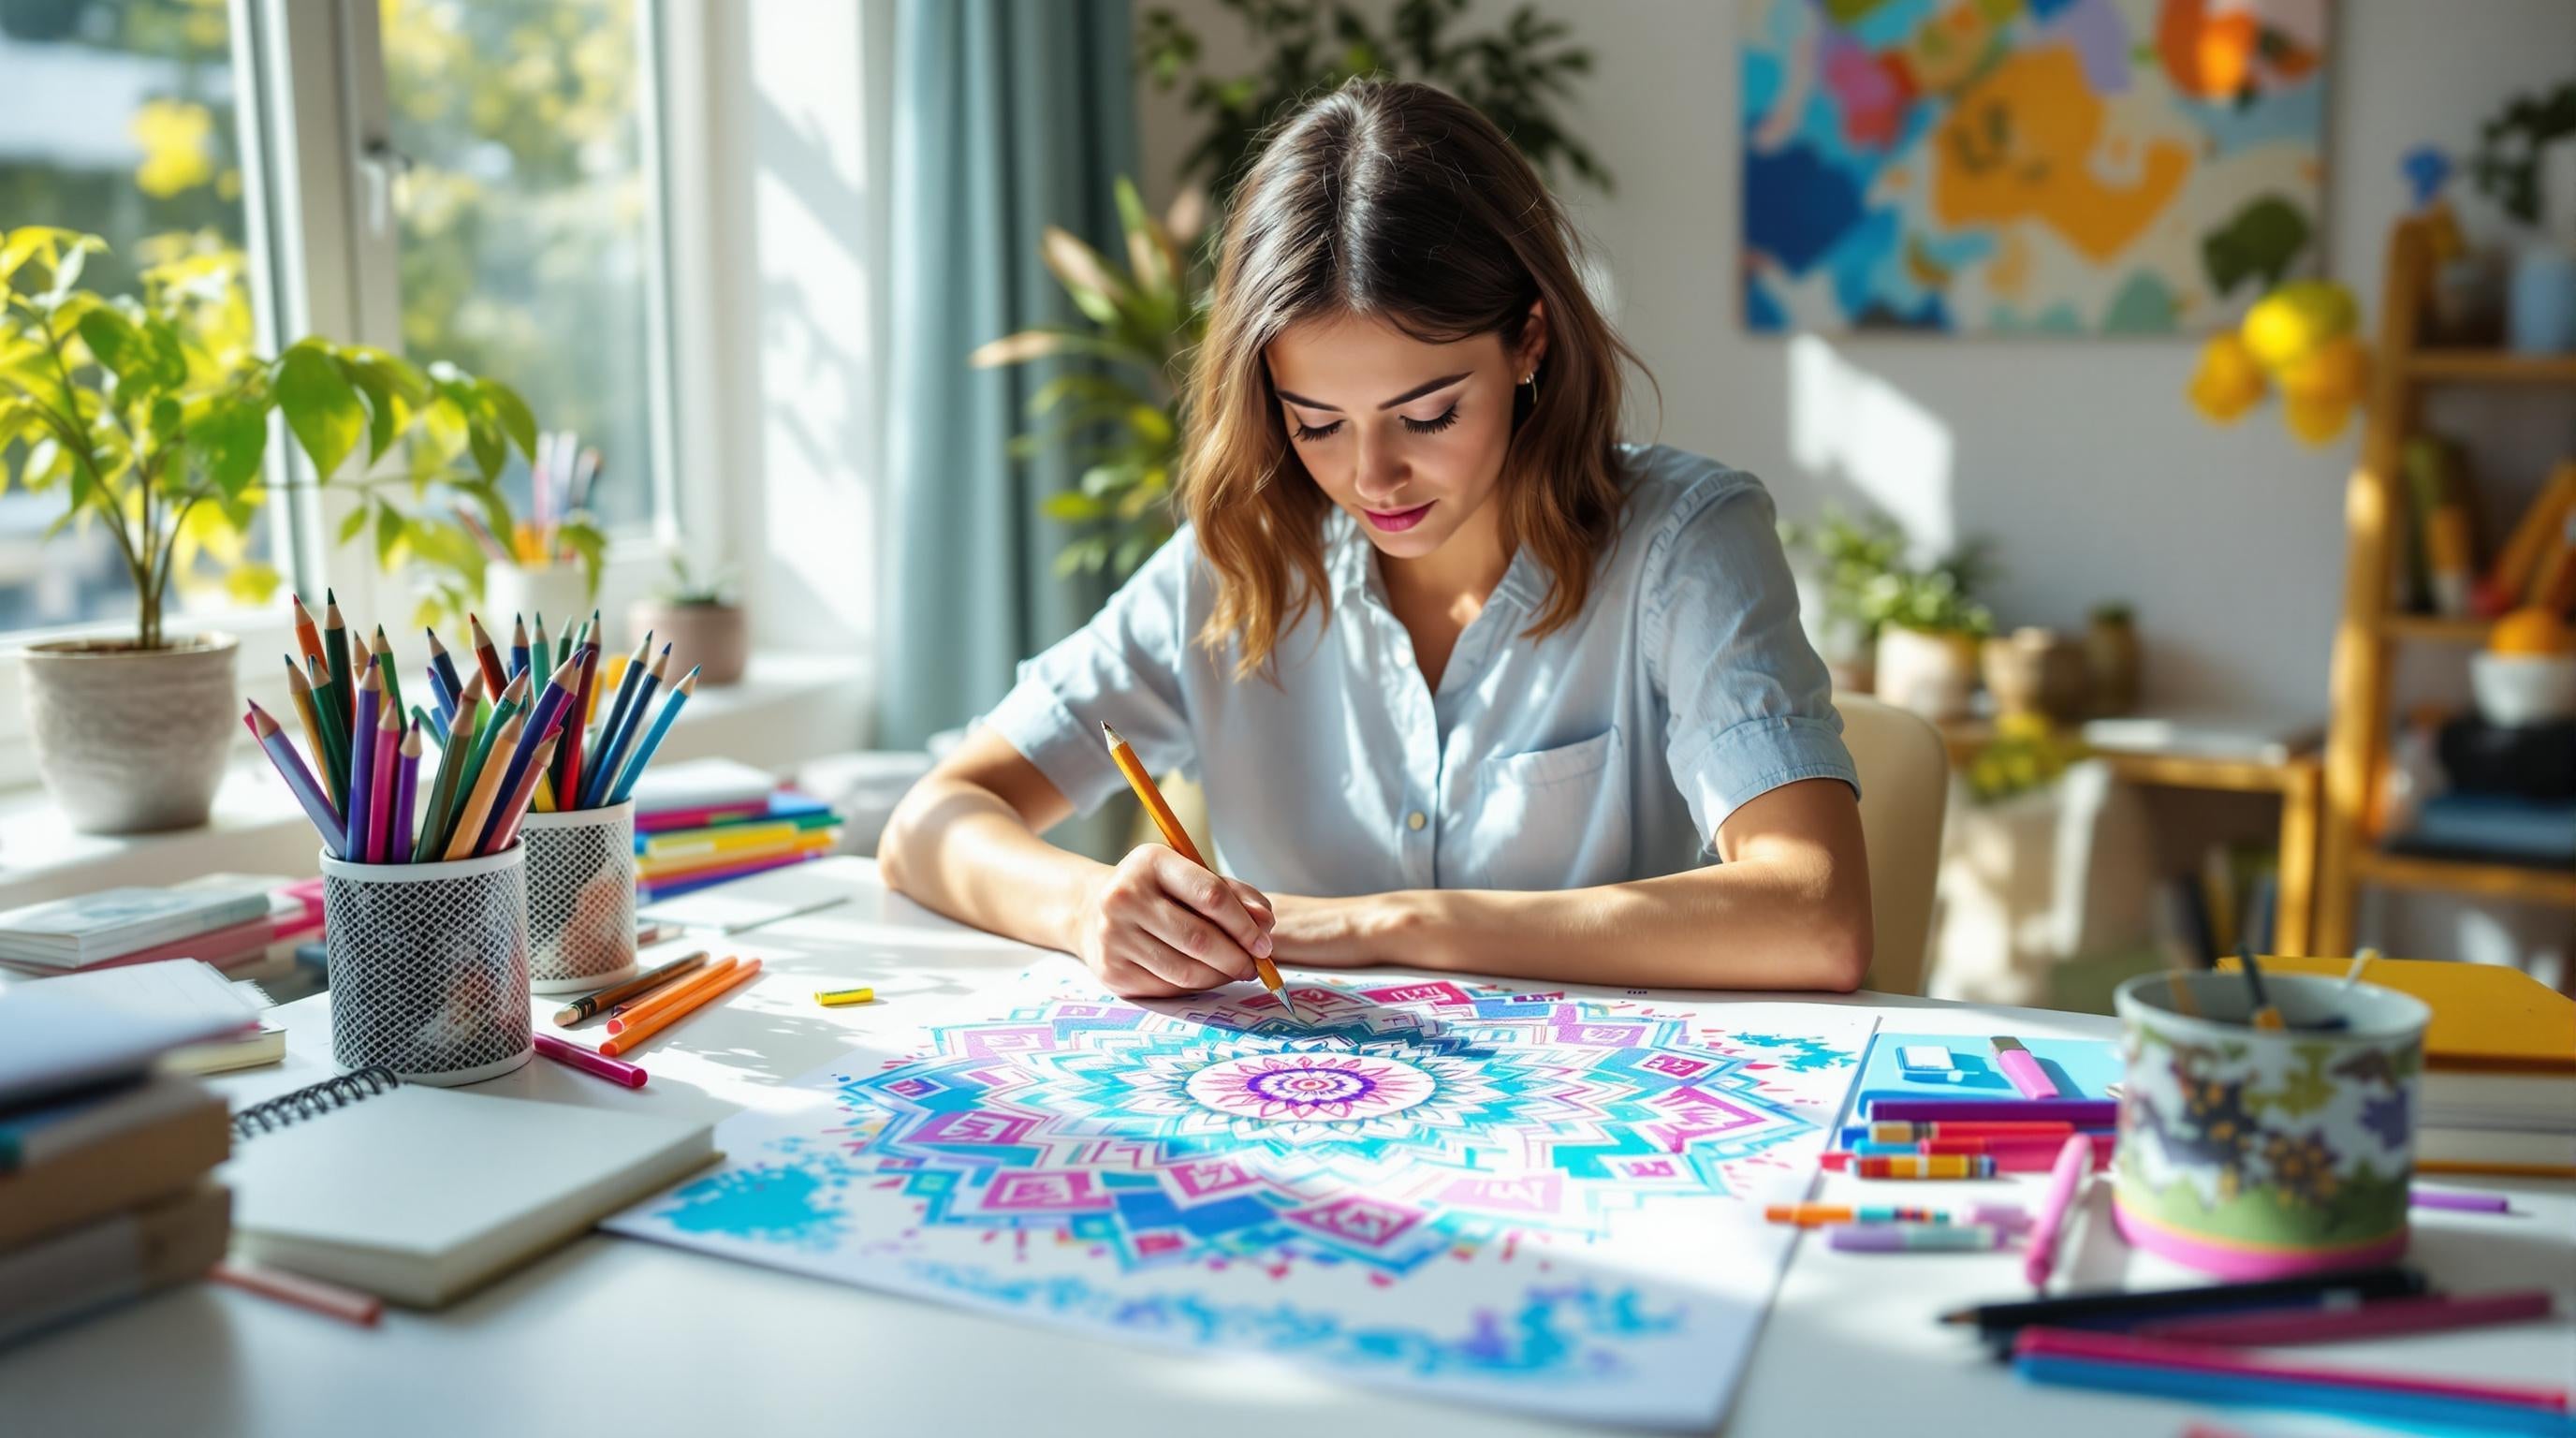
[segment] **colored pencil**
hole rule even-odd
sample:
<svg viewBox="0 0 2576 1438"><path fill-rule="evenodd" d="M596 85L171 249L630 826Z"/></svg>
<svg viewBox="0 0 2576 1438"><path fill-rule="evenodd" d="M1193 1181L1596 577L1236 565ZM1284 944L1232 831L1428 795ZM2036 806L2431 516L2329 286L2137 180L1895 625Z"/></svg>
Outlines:
<svg viewBox="0 0 2576 1438"><path fill-rule="evenodd" d="M2312 1311L2341 1308L2362 1300L2420 1295L2428 1286L2422 1272L2399 1265L2258 1281L2135 1291L2111 1290L1990 1303L1945 1311L1938 1320L1946 1324L1975 1324L1990 1338L2008 1338L2021 1328L2041 1325L2120 1330L2168 1317L2270 1310Z"/></svg>
<svg viewBox="0 0 2576 1438"><path fill-rule="evenodd" d="M444 859L452 861L477 856L476 842L485 829L485 822L498 799L497 791L505 765L491 761L490 755L497 746L514 745L524 722L513 714L495 730L488 730L478 742L478 752L467 761L475 770L468 793L451 828L451 837L444 850Z"/></svg>
<svg viewBox="0 0 2576 1438"><path fill-rule="evenodd" d="M315 617L302 600L299 593L290 596L293 613L293 629L299 658L325 659L325 653Z"/></svg>
<svg viewBox="0 0 2576 1438"><path fill-rule="evenodd" d="M423 745L423 727L416 718L399 747L387 862L398 864L412 863L418 774Z"/></svg>
<svg viewBox="0 0 2576 1438"><path fill-rule="evenodd" d="M558 663L552 657L553 645L549 637L544 617L540 611L533 615L531 646L531 668L539 670L551 670Z"/></svg>
<svg viewBox="0 0 2576 1438"><path fill-rule="evenodd" d="M2507 1213L2511 1211L2510 1199L2505 1195L2446 1191L2414 1187L2409 1190L2409 1206L2456 1211L2484 1213Z"/></svg>
<svg viewBox="0 0 2576 1438"><path fill-rule="evenodd" d="M2295 1381L2265 1375L2207 1372L2037 1354L2015 1360L2016 1371L2027 1381L2092 1390L2157 1396L2184 1402L2239 1404L2274 1409L2299 1409L2367 1418L2383 1424L2445 1432L2469 1430L2566 1436L2572 1430L2565 1414L2521 1405L2484 1403L2441 1396Z"/></svg>
<svg viewBox="0 0 2576 1438"><path fill-rule="evenodd" d="M2018 1137L2059 1140L2076 1130L2072 1124L2054 1121L2032 1122L1997 1122L1954 1121L1934 1123L1887 1123L1844 1125L1840 1139L1847 1144L1865 1141L1907 1143L1941 1139L1976 1137Z"/></svg>
<svg viewBox="0 0 2576 1438"><path fill-rule="evenodd" d="M2113 1099L2062 1099L2050 1100L1879 1099L1870 1103L1867 1118L1871 1123L1895 1121L1920 1122L2031 1120L2068 1122L2080 1127L2109 1128L2118 1121L2118 1103Z"/></svg>
<svg viewBox="0 0 2576 1438"><path fill-rule="evenodd" d="M376 750L373 741L380 701L380 683L372 665L358 682L358 710L350 741L350 772L347 824L351 861L361 863L378 862L370 843L374 832L374 763Z"/></svg>
<svg viewBox="0 0 2576 1438"><path fill-rule="evenodd" d="M622 766L618 779L607 800L609 806L625 802L645 769L662 743L687 700L693 695L700 669L694 665L671 694L643 740L636 744Z"/></svg>
<svg viewBox="0 0 2576 1438"><path fill-rule="evenodd" d="M709 952L701 950L667 962L618 984L587 995L557 1011L553 1021L560 1027L572 1027L613 1007L671 984L705 966L709 960Z"/></svg>
<svg viewBox="0 0 2576 1438"><path fill-rule="evenodd" d="M561 740L561 733L557 731L540 744L532 759L486 825L490 835L479 852L498 853L507 849L516 838L529 807L533 791Z"/></svg>
<svg viewBox="0 0 2576 1438"><path fill-rule="evenodd" d="M540 1031L533 1035L536 1050L539 1054L570 1067L631 1089L644 1087L648 1078L647 1072L640 1067L603 1055L554 1035Z"/></svg>
<svg viewBox="0 0 2576 1438"><path fill-rule="evenodd" d="M448 732L446 721L439 716L414 705L410 710L413 721L427 734L435 736L438 742L444 743Z"/></svg>
<svg viewBox="0 0 2576 1438"><path fill-rule="evenodd" d="M323 745L322 760L335 802L345 814L348 798L349 757L343 727L337 720L344 703L336 688L323 672L319 661L307 660L312 670L307 682L313 693L317 718L320 722Z"/></svg>
<svg viewBox="0 0 2576 1438"><path fill-rule="evenodd" d="M2008 1231L1995 1226L1974 1224L1923 1224L1901 1223L1835 1226L1827 1229L1827 1246L1840 1251L1881 1253L1919 1251L1992 1251L2006 1246Z"/></svg>
<svg viewBox="0 0 2576 1438"><path fill-rule="evenodd" d="M2134 1335L2041 1327L2025 1330L2015 1341L2015 1357L2062 1358L2113 1365L2147 1367L2170 1372L2248 1377L2390 1394L2404 1394L2565 1414L2571 1405L2568 1389L2499 1383L2281 1361L2243 1355L2223 1348L2158 1340Z"/></svg>
<svg viewBox="0 0 2576 1438"><path fill-rule="evenodd" d="M403 700L399 680L399 662L392 649L383 627L378 624L373 635L373 653L382 665L386 699L396 714L404 714L409 711Z"/></svg>
<svg viewBox="0 0 2576 1438"><path fill-rule="evenodd" d="M607 744L622 722L633 700L634 692L640 682L655 635L648 629L643 639L625 659L616 687L616 694L597 735L597 749L588 762L597 768L607 769ZM596 783L586 780L573 801L574 807L597 807L580 801L588 798Z"/></svg>
<svg viewBox="0 0 2576 1438"><path fill-rule="evenodd" d="M456 718L442 747L421 828L417 850L424 859L444 853L449 819L459 792L459 779L479 728L479 697L482 677L478 671L467 683Z"/></svg>
<svg viewBox="0 0 2576 1438"><path fill-rule="evenodd" d="M2131 1331L2138 1336L2168 1341L2233 1346L2288 1346L2479 1327L2546 1318L2554 1312L2554 1296L2548 1289L2527 1289L2481 1294L2436 1294L2362 1302L2355 1306L2283 1313L2220 1314L2168 1319L2140 1325Z"/></svg>
<svg viewBox="0 0 2576 1438"><path fill-rule="evenodd" d="M381 1298L283 1271L266 1269L232 1259L220 1262L206 1274L209 1279L237 1289L363 1327L377 1326L383 1308Z"/></svg>
<svg viewBox="0 0 2576 1438"><path fill-rule="evenodd" d="M1099 725L1111 759L1154 821L1167 846L1200 867L1212 871L1127 742L1105 721ZM1266 952L1251 952L1261 986L1279 999L1292 1021L1304 1022L1273 961Z"/></svg>
<svg viewBox="0 0 2576 1438"><path fill-rule="evenodd" d="M345 857L348 841L343 821L316 779L293 748L274 719L252 701L245 719L256 739L315 826L323 844L335 857Z"/></svg>
<svg viewBox="0 0 2576 1438"><path fill-rule="evenodd" d="M525 677L529 671L531 663L529 636L523 616L515 615L510 642L510 674L513 679Z"/></svg>
<svg viewBox="0 0 2576 1438"><path fill-rule="evenodd" d="M579 632L568 623L565 629L558 637L554 662L559 665L569 659L578 647Z"/></svg>
<svg viewBox="0 0 2576 1438"><path fill-rule="evenodd" d="M447 695L451 711L457 698L463 691L463 681L452 656L439 638L435 628L424 628L429 651L428 668Z"/></svg>
<svg viewBox="0 0 2576 1438"><path fill-rule="evenodd" d="M692 1004L700 992L727 983L729 975L744 962L738 957L729 956L713 962L685 980L613 1009L607 1027L608 1034L619 1035L638 1024L666 1010Z"/></svg>
<svg viewBox="0 0 2576 1438"><path fill-rule="evenodd" d="M476 662L484 677L486 694L496 700L506 686L507 680L496 645L477 617L468 613L470 636Z"/></svg>
<svg viewBox="0 0 2576 1438"><path fill-rule="evenodd" d="M335 592L326 589L326 612L323 640L328 673L344 708L338 716L342 723L344 741L354 727L356 677L353 670L345 620L336 602Z"/></svg>
<svg viewBox="0 0 2576 1438"><path fill-rule="evenodd" d="M629 703L620 712L612 715L610 726L603 732L599 745L598 770L581 797L580 808L599 808L615 802L609 798L619 766L645 722L645 715L654 694L666 677L671 648L667 643L644 670Z"/></svg>
<svg viewBox="0 0 2576 1438"><path fill-rule="evenodd" d="M495 810L488 820L486 830L477 840L477 852L497 852L499 846L494 841L512 811L524 808L527 791L533 789L535 777L530 768L542 772L543 764L534 758L538 748L557 738L556 726L570 700L570 686L577 678L577 669L569 663L553 671L531 709L528 722L522 729L518 743L505 760L501 791L504 796L520 795L516 803ZM524 790L521 784L523 774L527 779Z"/></svg>
<svg viewBox="0 0 2576 1438"><path fill-rule="evenodd" d="M368 843L372 863L398 862L391 858L392 832L397 820L395 809L397 773L405 717L388 703L379 701L378 724L373 737L374 750L373 767L374 788L370 797Z"/></svg>
<svg viewBox="0 0 2576 1438"><path fill-rule="evenodd" d="M559 754L554 775L553 791L559 797L559 807L577 808L582 786L584 755L587 733L586 718L595 688L600 657L600 648L594 636L575 651L580 663L564 725L565 742Z"/></svg>
<svg viewBox="0 0 2576 1438"><path fill-rule="evenodd" d="M2067 1137L2051 1168L2051 1178L2026 1250L2024 1269L2026 1279L2036 1288L2044 1288L2054 1269L2056 1248L2068 1214L2084 1181L2092 1174L2096 1152L2089 1137L2079 1135Z"/></svg>
<svg viewBox="0 0 2576 1438"><path fill-rule="evenodd" d="M424 668L431 692L432 707L442 726L452 719L455 697L436 668L431 666Z"/></svg>
<svg viewBox="0 0 2576 1438"><path fill-rule="evenodd" d="M294 657L286 657L284 661L289 674L290 699L296 711L315 764L323 766L327 786L328 753L312 688Z"/></svg>
<svg viewBox="0 0 2576 1438"><path fill-rule="evenodd" d="M703 991L693 1003L663 1011L644 1023L608 1037L600 1044L600 1052L605 1056L616 1057L629 1051L671 1025L689 1016L732 989L750 981L758 975L763 961L755 958L743 961L730 971L730 978L725 984Z"/></svg>

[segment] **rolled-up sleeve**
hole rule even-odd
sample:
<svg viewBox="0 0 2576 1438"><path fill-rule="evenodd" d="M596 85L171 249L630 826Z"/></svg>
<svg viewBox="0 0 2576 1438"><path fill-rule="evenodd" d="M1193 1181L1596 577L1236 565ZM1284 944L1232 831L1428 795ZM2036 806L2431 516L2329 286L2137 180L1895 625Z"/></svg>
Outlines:
<svg viewBox="0 0 2576 1438"><path fill-rule="evenodd" d="M1139 569L1086 626L1018 667L1015 685L981 721L1031 761L1082 814L1126 787L1104 746L1098 725L1107 722L1132 746L1148 772L1196 771L1197 758L1189 729L1183 670L1191 655L1190 589L1197 560L1194 539L1185 527Z"/></svg>
<svg viewBox="0 0 2576 1438"><path fill-rule="evenodd" d="M1692 487L1658 529L1646 561L1644 636L1649 669L1668 710L1664 752L1704 844L1740 805L1775 787L1811 777L1837 779L1858 790L1857 775L1831 701L1830 677L1801 629L1795 585L1776 533L1773 502L1758 481L1740 472L1717 469Z"/></svg>

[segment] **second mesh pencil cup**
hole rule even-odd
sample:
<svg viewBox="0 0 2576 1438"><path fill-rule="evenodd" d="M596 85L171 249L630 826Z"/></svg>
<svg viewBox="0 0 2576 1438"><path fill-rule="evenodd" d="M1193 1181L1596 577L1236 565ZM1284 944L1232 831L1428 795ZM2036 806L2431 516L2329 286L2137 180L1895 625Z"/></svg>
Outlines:
<svg viewBox="0 0 2576 1438"><path fill-rule="evenodd" d="M517 843L501 853L455 862L409 865L367 865L322 857L334 1059L346 1069L380 1063L408 1083L448 1086L477 1082L519 1068L532 1056L525 845Z"/></svg>
<svg viewBox="0 0 2576 1438"><path fill-rule="evenodd" d="M523 844L527 852L532 991L539 994L592 990L620 981L636 972L634 805L632 800L604 808L527 815L522 822Z"/></svg>

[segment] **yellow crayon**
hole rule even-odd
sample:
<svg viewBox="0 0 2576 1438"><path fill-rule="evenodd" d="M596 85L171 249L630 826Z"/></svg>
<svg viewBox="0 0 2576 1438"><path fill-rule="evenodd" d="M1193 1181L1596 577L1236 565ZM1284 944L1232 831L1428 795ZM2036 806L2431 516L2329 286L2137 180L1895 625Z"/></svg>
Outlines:
<svg viewBox="0 0 2576 1438"><path fill-rule="evenodd" d="M825 1006L837 1007L868 1003L874 1000L874 991L870 986L828 991L816 991L815 1000Z"/></svg>

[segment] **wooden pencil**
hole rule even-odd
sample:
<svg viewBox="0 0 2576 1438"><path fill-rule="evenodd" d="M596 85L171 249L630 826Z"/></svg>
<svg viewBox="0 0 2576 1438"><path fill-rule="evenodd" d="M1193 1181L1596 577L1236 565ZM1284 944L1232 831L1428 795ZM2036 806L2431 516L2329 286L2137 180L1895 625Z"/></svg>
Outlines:
<svg viewBox="0 0 2576 1438"><path fill-rule="evenodd" d="M642 677L655 634L649 629L631 654L627 656L618 680L614 699L595 739L595 751L586 761L595 769L608 764L607 748L633 701L634 692ZM595 774L577 792L581 798L587 798L597 786ZM584 807L576 798L574 807Z"/></svg>
<svg viewBox="0 0 2576 1438"><path fill-rule="evenodd" d="M381 664L387 701L397 714L405 714L409 711L403 700L399 680L399 664L383 628L380 624L374 631L372 653Z"/></svg>
<svg viewBox="0 0 2576 1438"><path fill-rule="evenodd" d="M317 780L302 762L274 719L252 701L244 718L259 743L310 818L325 848L335 857L346 857L347 844L345 826Z"/></svg>
<svg viewBox="0 0 2576 1438"><path fill-rule="evenodd" d="M561 739L560 731L551 735L538 746L532 762L519 777L496 811L497 823L491 825L492 835L480 850L484 853L499 853L507 849L516 838L529 805L534 786L543 773Z"/></svg>
<svg viewBox="0 0 2576 1438"><path fill-rule="evenodd" d="M426 628L425 632L429 651L428 667L436 675L439 685L443 686L449 711L449 723L453 724L453 711L463 690L462 678L452 656L440 640L434 628Z"/></svg>
<svg viewBox="0 0 2576 1438"><path fill-rule="evenodd" d="M346 814L350 860L358 863L372 863L376 861L369 843L373 831L372 812L374 781L374 752L373 736L380 699L380 684L372 667L357 681L358 703L357 717L349 743L350 769Z"/></svg>
<svg viewBox="0 0 2576 1438"><path fill-rule="evenodd" d="M293 626L299 658L324 658L324 651L316 620L299 595L290 595L293 612Z"/></svg>
<svg viewBox="0 0 2576 1438"><path fill-rule="evenodd" d="M612 716L612 727L604 731L599 745L598 768L579 807L596 808L611 805L614 783L631 745L646 723L645 715L653 696L666 677L671 648L667 642L646 668L637 689L623 712Z"/></svg>
<svg viewBox="0 0 2576 1438"><path fill-rule="evenodd" d="M524 616L515 615L510 642L510 674L513 679L523 678L528 674L531 664L530 641Z"/></svg>
<svg viewBox="0 0 2576 1438"><path fill-rule="evenodd" d="M468 617L471 642L475 659L484 679L486 694L496 702L508 682L497 647L489 634L477 617L469 613Z"/></svg>
<svg viewBox="0 0 2576 1438"><path fill-rule="evenodd" d="M664 1029L684 1019L726 993L758 977L763 960L754 958L742 961L729 971L726 983L700 991L694 1002L662 1011L640 1025L633 1025L603 1041L599 1050L604 1056L613 1057L631 1050Z"/></svg>
<svg viewBox="0 0 2576 1438"><path fill-rule="evenodd" d="M587 717L596 681L601 652L594 636L577 651L581 662L564 726L564 743L559 751L552 786L559 808L568 809L578 807L585 745L587 741Z"/></svg>
<svg viewBox="0 0 2576 1438"><path fill-rule="evenodd" d="M405 716L387 702L379 701L377 708L378 722L373 737L373 786L369 807L368 849L373 863L399 862L392 858L392 839L396 818L394 810L398 762Z"/></svg>
<svg viewBox="0 0 2576 1438"><path fill-rule="evenodd" d="M327 790L330 785L328 751L323 741L321 725L312 688L294 657L285 657L284 661L289 674L289 693L317 769L324 771L323 780Z"/></svg>
<svg viewBox="0 0 2576 1438"><path fill-rule="evenodd" d="M326 618L322 636L328 670L337 695L343 707L338 714L345 740L354 723L356 704L355 675L351 667L351 657L345 620L336 602L335 592L326 589Z"/></svg>
<svg viewBox="0 0 2576 1438"><path fill-rule="evenodd" d="M308 682L313 693L317 718L320 722L324 750L323 763L329 771L324 777L336 803L345 815L348 799L349 755L346 749L344 731L335 718L344 702L337 688L328 678L319 659L308 659Z"/></svg>
<svg viewBox="0 0 2576 1438"><path fill-rule="evenodd" d="M729 956L715 961L683 981L612 1007L607 1032L613 1035L621 1034L654 1016L673 1008L689 1006L704 990L723 986L743 961L737 956Z"/></svg>
<svg viewBox="0 0 2576 1438"><path fill-rule="evenodd" d="M665 739L670 728L693 693L700 670L694 665L674 689L644 737L634 745L619 769L618 776L605 801L609 806L628 800L641 774Z"/></svg>
<svg viewBox="0 0 2576 1438"><path fill-rule="evenodd" d="M498 799L498 788L504 766L489 761L493 749L515 744L525 721L514 714L487 737L488 743L480 757L482 761L443 855L446 860L453 861L478 856L475 846Z"/></svg>
<svg viewBox="0 0 2576 1438"><path fill-rule="evenodd" d="M467 753L471 750L478 726L482 677L479 671L468 680L435 771L422 823L418 852L426 860L445 851L449 814L458 796L458 781Z"/></svg>
<svg viewBox="0 0 2576 1438"><path fill-rule="evenodd" d="M397 772L391 816L389 863L404 864L412 862L414 855L414 829L418 771L423 749L422 725L416 719L406 733L398 751Z"/></svg>

